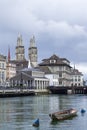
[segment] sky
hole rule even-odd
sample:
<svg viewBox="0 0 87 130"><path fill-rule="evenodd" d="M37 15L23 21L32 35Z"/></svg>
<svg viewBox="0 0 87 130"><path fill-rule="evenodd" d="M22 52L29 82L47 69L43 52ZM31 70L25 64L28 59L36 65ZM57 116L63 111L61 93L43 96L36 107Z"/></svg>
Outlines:
<svg viewBox="0 0 87 130"><path fill-rule="evenodd" d="M26 60L28 57L28 51L30 39L33 34L35 37L36 45L38 49L38 62L41 62L43 59L48 58L54 54L55 54L61 58L67 58L70 62L73 68L74 64L78 70L79 69L83 74L87 76L87 0L0 0L0 54L7 55L8 55L8 48L10 45L10 51L12 60L13 59L15 59L15 48L17 44L17 38L20 33L22 35L23 43L24 47L25 45L25 50Z"/></svg>

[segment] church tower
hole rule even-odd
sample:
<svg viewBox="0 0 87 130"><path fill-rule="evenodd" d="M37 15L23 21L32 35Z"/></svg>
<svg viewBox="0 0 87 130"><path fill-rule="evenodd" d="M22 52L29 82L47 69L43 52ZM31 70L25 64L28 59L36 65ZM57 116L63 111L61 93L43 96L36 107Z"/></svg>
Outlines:
<svg viewBox="0 0 87 130"><path fill-rule="evenodd" d="M35 44L35 37L33 36L30 40L30 45L28 51L28 53L30 61L32 67L36 67L38 63L37 62L37 48Z"/></svg>
<svg viewBox="0 0 87 130"><path fill-rule="evenodd" d="M16 61L21 61L25 60L25 50L23 44L22 37L23 36L19 34L18 38L17 39L16 54Z"/></svg>

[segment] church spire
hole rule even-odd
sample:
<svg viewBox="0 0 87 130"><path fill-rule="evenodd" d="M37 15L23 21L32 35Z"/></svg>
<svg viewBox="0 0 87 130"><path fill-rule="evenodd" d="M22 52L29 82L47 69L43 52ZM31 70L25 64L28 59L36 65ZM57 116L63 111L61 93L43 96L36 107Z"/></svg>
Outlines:
<svg viewBox="0 0 87 130"><path fill-rule="evenodd" d="M22 46L23 44L22 36L19 32L17 40L17 46Z"/></svg>
<svg viewBox="0 0 87 130"><path fill-rule="evenodd" d="M10 56L10 47L8 47L8 62L9 62L11 57Z"/></svg>
<svg viewBox="0 0 87 130"><path fill-rule="evenodd" d="M35 37L34 34L30 40L30 47L35 47Z"/></svg>

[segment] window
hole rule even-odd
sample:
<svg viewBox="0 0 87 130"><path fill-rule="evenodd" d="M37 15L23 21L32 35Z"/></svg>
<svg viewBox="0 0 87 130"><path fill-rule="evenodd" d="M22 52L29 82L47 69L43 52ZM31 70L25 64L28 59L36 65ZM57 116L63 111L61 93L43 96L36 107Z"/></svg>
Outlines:
<svg viewBox="0 0 87 130"><path fill-rule="evenodd" d="M77 83L75 83L75 86L77 86Z"/></svg>
<svg viewBox="0 0 87 130"><path fill-rule="evenodd" d="M80 78L77 80L80 81Z"/></svg>
<svg viewBox="0 0 87 130"><path fill-rule="evenodd" d="M59 73L59 77L62 77L62 73Z"/></svg>
<svg viewBox="0 0 87 130"><path fill-rule="evenodd" d="M74 80L77 81L77 79Z"/></svg>
<svg viewBox="0 0 87 130"><path fill-rule="evenodd" d="M59 85L62 85L62 80L59 80Z"/></svg>
<svg viewBox="0 0 87 130"><path fill-rule="evenodd" d="M59 71L62 71L63 70L62 66L59 66Z"/></svg>
<svg viewBox="0 0 87 130"><path fill-rule="evenodd" d="M78 77L78 81L81 81L81 79L79 75Z"/></svg>
<svg viewBox="0 0 87 130"><path fill-rule="evenodd" d="M50 63L56 63L56 60L50 60Z"/></svg>
<svg viewBox="0 0 87 130"><path fill-rule="evenodd" d="M2 63L2 68L4 68L4 63Z"/></svg>
<svg viewBox="0 0 87 130"><path fill-rule="evenodd" d="M2 72L2 80L4 80L5 76L4 72Z"/></svg>

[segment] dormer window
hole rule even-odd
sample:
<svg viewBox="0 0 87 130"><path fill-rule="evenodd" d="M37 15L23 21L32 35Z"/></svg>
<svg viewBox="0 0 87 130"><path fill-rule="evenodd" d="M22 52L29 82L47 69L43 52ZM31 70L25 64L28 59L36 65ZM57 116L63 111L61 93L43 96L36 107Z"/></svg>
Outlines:
<svg viewBox="0 0 87 130"><path fill-rule="evenodd" d="M57 60L50 60L50 63L54 63L55 65L56 61Z"/></svg>

